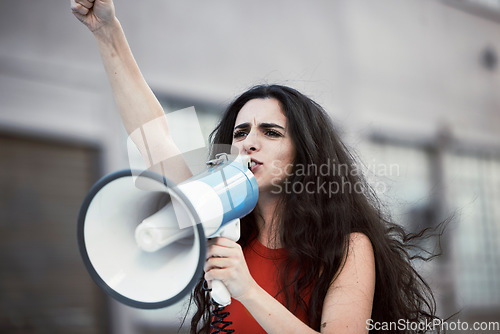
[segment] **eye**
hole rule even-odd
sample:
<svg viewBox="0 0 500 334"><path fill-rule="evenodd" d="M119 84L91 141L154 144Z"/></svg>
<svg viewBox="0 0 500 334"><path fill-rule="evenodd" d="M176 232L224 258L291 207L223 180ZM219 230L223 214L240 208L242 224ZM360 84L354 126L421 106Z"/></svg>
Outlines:
<svg viewBox="0 0 500 334"><path fill-rule="evenodd" d="M246 131L240 131L242 130L234 132L233 137L235 139L239 139L244 137L248 134L247 133Z"/></svg>
<svg viewBox="0 0 500 334"><path fill-rule="evenodd" d="M266 136L273 137L280 137L283 135L279 132L274 130L267 130L265 133Z"/></svg>

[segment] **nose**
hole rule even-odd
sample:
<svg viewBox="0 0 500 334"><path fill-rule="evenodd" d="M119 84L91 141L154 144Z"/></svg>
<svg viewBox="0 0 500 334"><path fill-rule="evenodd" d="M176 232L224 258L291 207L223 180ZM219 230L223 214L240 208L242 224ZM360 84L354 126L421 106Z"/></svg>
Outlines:
<svg viewBox="0 0 500 334"><path fill-rule="evenodd" d="M260 141L255 131L251 131L242 142L241 150L243 154L247 154L260 150Z"/></svg>

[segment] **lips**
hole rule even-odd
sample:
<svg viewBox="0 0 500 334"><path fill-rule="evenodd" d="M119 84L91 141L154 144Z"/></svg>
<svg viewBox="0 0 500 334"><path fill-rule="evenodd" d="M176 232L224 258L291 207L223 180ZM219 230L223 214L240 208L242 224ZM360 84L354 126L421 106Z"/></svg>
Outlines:
<svg viewBox="0 0 500 334"><path fill-rule="evenodd" d="M262 164L263 163L257 160L252 158L251 161L251 171L254 173Z"/></svg>

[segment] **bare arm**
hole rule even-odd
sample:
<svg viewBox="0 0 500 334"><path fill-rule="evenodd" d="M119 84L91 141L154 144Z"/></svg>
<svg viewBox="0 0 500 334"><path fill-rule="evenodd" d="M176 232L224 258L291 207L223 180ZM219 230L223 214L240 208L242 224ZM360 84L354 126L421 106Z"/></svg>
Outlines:
<svg viewBox="0 0 500 334"><path fill-rule="evenodd" d="M71 6L74 14L94 35L97 41L104 67L108 76L117 105L125 127L131 138L135 143L148 166L154 165L161 161L167 161L167 166L156 166L161 173L177 182L187 179L191 174L171 136L163 109L143 77L131 51L119 21L116 17L112 0L71 0Z"/></svg>
<svg viewBox="0 0 500 334"><path fill-rule="evenodd" d="M375 261L373 249L370 239L365 235L361 233L351 233L349 251L344 267L338 276L329 288L323 304L322 323L322 333L368 333L367 322L371 317L373 301L375 289Z"/></svg>

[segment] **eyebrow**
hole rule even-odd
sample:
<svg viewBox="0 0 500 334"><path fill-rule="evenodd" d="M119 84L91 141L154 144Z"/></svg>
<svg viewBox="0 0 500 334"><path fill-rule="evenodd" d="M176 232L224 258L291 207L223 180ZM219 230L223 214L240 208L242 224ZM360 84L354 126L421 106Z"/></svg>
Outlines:
<svg viewBox="0 0 500 334"><path fill-rule="evenodd" d="M267 129L268 128L278 128L284 130L285 130L285 128L275 123L260 123L259 126L259 128ZM250 123L246 122L247 123L242 123L236 126L235 126L234 130L239 129L245 128L249 128L250 127Z"/></svg>

